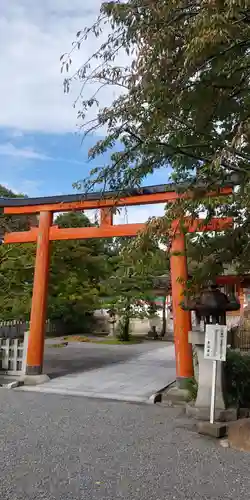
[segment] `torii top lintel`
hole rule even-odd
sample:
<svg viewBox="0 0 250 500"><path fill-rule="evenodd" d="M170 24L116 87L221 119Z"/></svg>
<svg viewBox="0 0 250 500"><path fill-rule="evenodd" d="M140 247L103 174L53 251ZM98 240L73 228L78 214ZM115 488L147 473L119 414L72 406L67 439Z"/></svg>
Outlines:
<svg viewBox="0 0 250 500"><path fill-rule="evenodd" d="M26 214L39 213L43 211L56 212L96 209L126 206L140 205L171 202L179 198L188 198L192 196L192 192L181 189L174 184L166 184L164 185L150 186L131 190L120 198L117 192L96 193L65 195L47 197L29 198L0 198L0 206L4 211L5 214ZM226 186L205 195L207 196L228 195L232 194L232 184L227 184Z"/></svg>
<svg viewBox="0 0 250 500"><path fill-rule="evenodd" d="M102 193L91 193L87 195L76 195L56 196L40 198L0 198L0 208L4 208L4 214L12 215L17 214L48 213L52 214L57 212L93 209L99 209L101 213L100 223L100 227L68 228L59 228L52 224L49 229L49 240L68 240L94 238L107 238L124 236L129 237L134 236L144 229L145 224L138 223L113 225L112 208L113 207L172 202L181 197L192 197L192 192L184 190L177 192L175 185L163 185L147 187L131 191L124 196L119 198L116 192ZM185 224L188 232L207 231L222 231L232 223L231 219L225 218L218 219L214 218L209 223L204 225L204 221L198 219L195 221L185 218ZM34 226L28 231L5 233L4 239L4 243L8 244L17 243L28 243L38 241L39 229ZM232 194L232 186L228 185L210 193L206 193L204 196L228 195ZM174 226L179 224L178 220L173 222Z"/></svg>

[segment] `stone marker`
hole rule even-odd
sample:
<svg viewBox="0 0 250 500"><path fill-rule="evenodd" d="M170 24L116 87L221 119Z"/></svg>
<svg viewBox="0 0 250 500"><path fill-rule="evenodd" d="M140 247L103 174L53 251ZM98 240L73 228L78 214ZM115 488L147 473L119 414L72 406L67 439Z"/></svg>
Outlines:
<svg viewBox="0 0 250 500"><path fill-rule="evenodd" d="M174 386L175 387L171 387L166 391L162 393L162 402L167 401L177 405L185 405L190 399L190 394L188 390L186 389L182 389L178 387Z"/></svg>
<svg viewBox="0 0 250 500"><path fill-rule="evenodd" d="M186 413L188 417L192 417L198 420L203 421L209 421L210 415L210 408L208 407L198 407L192 402L186 404ZM217 409L216 407L215 412L215 420L218 422L228 422L237 420L238 409L234 408L222 409Z"/></svg>
<svg viewBox="0 0 250 500"><path fill-rule="evenodd" d="M224 423L216 422L212 424L211 423L206 421L202 421L197 423L197 429L199 434L207 435L213 437L217 438L221 438L225 436L227 432L227 427Z"/></svg>
<svg viewBox="0 0 250 500"><path fill-rule="evenodd" d="M245 419L241 419L229 425L228 430L228 440L230 447L234 448L240 451L250 451L250 419L246 418Z"/></svg>
<svg viewBox="0 0 250 500"><path fill-rule="evenodd" d="M238 413L238 417L239 419L248 418L250 417L250 409L248 408L239 408Z"/></svg>

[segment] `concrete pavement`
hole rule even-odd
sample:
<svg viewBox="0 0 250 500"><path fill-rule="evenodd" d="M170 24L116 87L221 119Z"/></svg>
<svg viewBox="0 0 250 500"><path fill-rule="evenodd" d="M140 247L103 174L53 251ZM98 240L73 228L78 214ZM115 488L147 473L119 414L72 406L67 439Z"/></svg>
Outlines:
<svg viewBox="0 0 250 500"><path fill-rule="evenodd" d="M126 403L112 402L46 394L17 392L1 389L0 433L1 437L0 456L0 500L190 500L248 500L250 488L250 455L222 448L215 442L200 436L193 431L192 423L181 415L181 409L163 408L158 405L137 405Z"/></svg>
<svg viewBox="0 0 250 500"><path fill-rule="evenodd" d="M100 352L106 362L97 368L70 374L55 378L47 383L33 387L25 386L18 390L72 395L137 402L149 402L152 395L168 385L175 380L175 370L174 347L172 344L146 343L134 349L135 346L105 346L105 350L103 350L104 346L97 344L80 344L78 347L78 352L82 353L82 359L88 355L88 351L93 357L93 352L98 353L97 357L100 362ZM70 358L71 346L57 350L57 354L58 358L67 354ZM50 364L54 365L51 358ZM74 360L71 361L73 366ZM76 349L75 345L72 349Z"/></svg>
<svg viewBox="0 0 250 500"><path fill-rule="evenodd" d="M138 344L112 345L101 343L83 342L69 342L68 346L64 348L54 348L52 345L60 343L60 339L47 339L45 347L44 366L44 371L51 378L59 377L65 375L91 370L130 360L134 357L157 349L168 344L155 341L146 341Z"/></svg>

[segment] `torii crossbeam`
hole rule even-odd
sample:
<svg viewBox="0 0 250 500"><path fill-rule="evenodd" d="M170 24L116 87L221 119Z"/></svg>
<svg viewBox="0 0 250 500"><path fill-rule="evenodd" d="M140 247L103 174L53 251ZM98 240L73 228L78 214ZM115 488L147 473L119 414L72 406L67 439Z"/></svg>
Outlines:
<svg viewBox="0 0 250 500"><path fill-rule="evenodd" d="M191 198L193 194L189 191L178 193L175 185L163 185L147 187L130 191L126 196L118 197L116 192L103 193L92 193L85 196L79 195L57 196L42 198L0 198L0 205L6 215L22 214L39 214L39 228L33 227L29 231L6 233L4 237L4 244L37 242L30 324L30 331L27 357L26 376L34 379L43 372L44 343L49 272L49 253L50 241L57 240L68 240L92 238L108 238L126 236L134 236L144 229L145 224L135 224L113 225L113 212L116 207L141 205L145 204L170 203L180 198ZM191 319L190 312L183 311L180 305L185 289L185 282L188 278L187 261L185 254L185 237L179 226L178 220L172 224L175 229L172 243L170 260L173 304L175 349L176 355L176 370L177 380L181 386L183 381L193 375L192 349L188 341L188 333L191 328ZM100 227L74 228L59 228L53 224L53 213L95 209L100 210ZM187 232L222 231L231 224L231 218L218 219L214 218L206 224L199 220L184 219ZM213 192L206 194L206 196L226 196L232 194L232 188L230 185Z"/></svg>

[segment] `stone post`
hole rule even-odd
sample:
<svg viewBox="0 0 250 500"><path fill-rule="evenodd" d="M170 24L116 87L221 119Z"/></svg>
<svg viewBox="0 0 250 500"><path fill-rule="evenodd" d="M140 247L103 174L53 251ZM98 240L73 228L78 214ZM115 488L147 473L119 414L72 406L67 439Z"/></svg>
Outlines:
<svg viewBox="0 0 250 500"><path fill-rule="evenodd" d="M187 405L187 414L201 420L209 420L210 414L211 393L212 381L212 368L213 364L211 360L204 358L205 332L200 330L198 328L189 332L189 342L191 343L197 354L198 362L198 388L197 397L194 405L190 404ZM216 391L215 408L215 421L225 421L237 419L237 409L226 409L223 385L223 362L217 361Z"/></svg>

